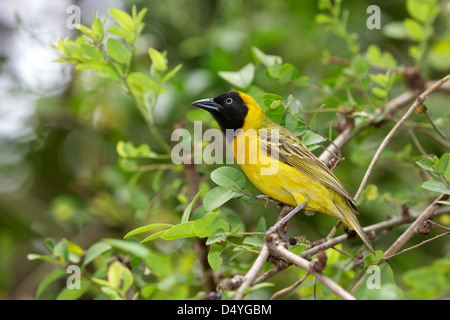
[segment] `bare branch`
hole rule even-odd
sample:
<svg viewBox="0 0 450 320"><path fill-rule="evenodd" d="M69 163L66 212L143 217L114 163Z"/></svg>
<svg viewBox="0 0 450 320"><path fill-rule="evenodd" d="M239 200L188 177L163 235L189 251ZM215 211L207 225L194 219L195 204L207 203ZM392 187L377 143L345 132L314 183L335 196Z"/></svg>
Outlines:
<svg viewBox="0 0 450 320"><path fill-rule="evenodd" d="M371 225L363 228L364 232L369 233L382 230L388 229L407 223L414 221L421 215L404 215ZM311 257L319 252L330 248L344 242L348 240L349 238L347 234L344 234L328 240L318 245L299 254L300 257L307 258ZM271 269L260 276L255 280L254 284L257 284L263 282L285 269L286 269L286 266L278 267L278 266ZM432 216L435 216L449 212L450 208L444 206L439 208L433 212Z"/></svg>
<svg viewBox="0 0 450 320"><path fill-rule="evenodd" d="M271 296L270 300L274 300L278 298L278 297L291 291L298 287L301 284L309 277L310 273L308 272L306 272L304 276L293 284L292 285L281 290L280 290Z"/></svg>
<svg viewBox="0 0 450 320"><path fill-rule="evenodd" d="M374 118L366 124L355 133L353 133L353 125L346 127L334 141L334 145L329 145L325 151L320 154L319 159L326 164L330 161L334 153L338 152L336 146L341 149L344 145L348 143L353 137L357 135L361 132L366 128L372 125L376 125L381 123ZM390 119L398 111L416 98L417 94L415 91L410 90L394 98L388 102L384 107L377 110L376 113L379 114L385 113L385 118ZM450 83L442 83L441 86L436 88L441 91L448 93L450 92ZM427 87L430 88L435 85L442 80L439 81L427 83Z"/></svg>
<svg viewBox="0 0 450 320"><path fill-rule="evenodd" d="M242 300L244 293L245 289L252 285L254 285L253 284L255 280L269 256L269 250L267 245L265 244L262 249L259 255L246 275L243 280L242 283L237 291L236 295L231 298L234 300Z"/></svg>
<svg viewBox="0 0 450 320"><path fill-rule="evenodd" d="M423 211L410 227L399 237L383 255L385 258L389 257L393 255L411 238L416 234L416 231L420 225L421 225L432 216L435 211L442 205L437 202L440 201L444 201L448 199L450 195L441 195L433 201L433 203L427 207L425 211Z"/></svg>
<svg viewBox="0 0 450 320"><path fill-rule="evenodd" d="M396 124L387 135L379 147L374 156L365 174L358 190L354 198L356 202L359 198L373 170L375 165L381 154L391 139L397 132L401 128L404 123L415 110L417 106L423 103L429 94L441 86L450 79L450 74L436 82L427 89L420 95L417 98L412 105L399 121Z"/></svg>
<svg viewBox="0 0 450 320"><path fill-rule="evenodd" d="M272 255L282 257L301 268L311 273L328 288L335 294L339 297L345 300L355 300L355 297L345 290L330 278L321 272L316 270L311 263L307 260L295 254L290 251L285 247L283 242L281 242L277 233L274 233L267 237L268 239L267 243L268 247Z"/></svg>

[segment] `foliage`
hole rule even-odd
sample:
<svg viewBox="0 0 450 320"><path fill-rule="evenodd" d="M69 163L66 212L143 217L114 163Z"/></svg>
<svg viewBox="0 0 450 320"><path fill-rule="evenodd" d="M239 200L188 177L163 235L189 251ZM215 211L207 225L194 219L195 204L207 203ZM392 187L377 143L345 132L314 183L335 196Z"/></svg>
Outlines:
<svg viewBox="0 0 450 320"><path fill-rule="evenodd" d="M349 191L358 185L378 145L401 115L388 114L385 109L392 99L408 90L423 91L427 79L440 79L449 69L448 8L436 0L409 0L401 10L389 12L389 22L380 30L360 30L367 16L355 21L352 10L365 12L365 3L350 7L343 1L322 0L298 5L296 1L238 4L231 2L215 2L210 19L223 19L219 27L198 17L199 11L184 13L194 18L188 24L164 2L154 4L153 11L132 6L130 12L109 8L109 17L103 20L95 14L91 25L78 25L78 37L59 40L53 47L63 55L57 62L74 64L75 73L71 85L68 114L83 124L59 137L64 150L79 149L60 156L68 163L66 186L49 196L49 210L52 222L65 227L61 232L43 231L43 252L28 254L28 261L50 263L56 268L40 280L35 299L203 299L207 294L196 247L203 240L207 260L216 280L247 273L264 243L264 233L275 221L279 209L258 197L260 193L235 165L173 164L170 151L177 142L195 153L194 121L202 121L204 126L217 127L206 112L188 107L191 101L234 89L254 96L268 117L294 133L317 155L351 123L354 137L337 157L340 164L334 171ZM450 155L445 137L449 135L448 94L432 94L425 107L416 113L385 151L357 205L362 214L358 216L363 226L383 221L389 216L401 216L403 208L419 213L437 196L450 193ZM378 257L364 252L363 257L356 258L363 247L359 240L352 240L327 251L327 266L323 272L360 299L433 299L445 297L450 287L448 241L439 239L381 264L381 289L373 290L357 283L361 279L368 281L370 267L379 263L383 252L402 232L399 227L384 233L374 243ZM314 241L326 236L336 221L321 214L309 218L301 217L289 223L288 235L298 239L289 249L298 254L306 251ZM265 298L303 277L305 270L290 268L284 271L285 277L274 277L249 289L249 298ZM295 299L337 299L336 295L311 277L282 298ZM82 288L74 290L66 287L67 269L71 265L80 266ZM175 140L171 133L176 127L188 130L194 138L188 141ZM448 214L435 219L448 227ZM277 22L290 19L295 27L289 28ZM221 292L223 298L232 297L234 290ZM263 27L259 20L267 20L268 28ZM273 267L266 261L263 272ZM193 168L195 179L187 172ZM86 231L77 231L80 224Z"/></svg>

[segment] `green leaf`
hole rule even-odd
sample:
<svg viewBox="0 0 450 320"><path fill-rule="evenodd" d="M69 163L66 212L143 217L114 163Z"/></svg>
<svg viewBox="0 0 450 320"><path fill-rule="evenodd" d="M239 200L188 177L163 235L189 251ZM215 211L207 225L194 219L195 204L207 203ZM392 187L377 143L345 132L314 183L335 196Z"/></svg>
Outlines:
<svg viewBox="0 0 450 320"><path fill-rule="evenodd" d="M136 27L133 18L127 13L116 8L110 8L109 11L110 15L123 27L128 31L133 31Z"/></svg>
<svg viewBox="0 0 450 320"><path fill-rule="evenodd" d="M243 240L243 244L244 244L255 247L263 247L264 243L264 239L259 236L257 237L252 236L248 236Z"/></svg>
<svg viewBox="0 0 450 320"><path fill-rule="evenodd" d="M88 63L82 63L75 66L75 69L80 70L88 69L92 69L96 71L101 75L116 81L120 81L121 77L111 64L104 62L95 61L91 61Z"/></svg>
<svg viewBox="0 0 450 320"><path fill-rule="evenodd" d="M281 104L283 101L283 97L279 96L280 95L273 94L267 93L269 94L264 94L262 97L263 104L268 108L274 109L276 108L272 108L272 106L275 101L279 101ZM280 105L277 106L277 107L278 108Z"/></svg>
<svg viewBox="0 0 450 320"><path fill-rule="evenodd" d="M105 252L111 249L113 247L105 243L100 242L93 244L87 251L83 261L83 266L86 265Z"/></svg>
<svg viewBox="0 0 450 320"><path fill-rule="evenodd" d="M50 254L53 254L54 249L55 245L54 240L51 238L46 238L44 241L44 246L46 247Z"/></svg>
<svg viewBox="0 0 450 320"><path fill-rule="evenodd" d="M315 16L315 22L317 23L324 24L335 23L336 21L336 19L335 18L325 14L320 13Z"/></svg>
<svg viewBox="0 0 450 320"><path fill-rule="evenodd" d="M265 113L267 117L274 122L280 124L283 122L283 119L285 115L286 111L283 106L279 106L278 108L274 109L268 108Z"/></svg>
<svg viewBox="0 0 450 320"><path fill-rule="evenodd" d="M118 25L113 25L115 26L112 26L108 29L109 33L117 35L123 38L127 43L132 44L135 42L135 35L134 33L127 30L123 27Z"/></svg>
<svg viewBox="0 0 450 320"><path fill-rule="evenodd" d="M107 286L103 286L102 285L101 290L110 300L124 300L124 298L120 296L120 294L115 290ZM94 279L97 280L102 280L100 279ZM99 283L100 285L102 284L100 283Z"/></svg>
<svg viewBox="0 0 450 320"><path fill-rule="evenodd" d="M93 39L95 39L95 35L93 31L89 28L81 24L75 24L74 27L89 37Z"/></svg>
<svg viewBox="0 0 450 320"><path fill-rule="evenodd" d="M67 241L66 239L62 239L54 248L53 252L53 256L57 257L58 258L60 262L65 263L69 262L69 253Z"/></svg>
<svg viewBox="0 0 450 320"><path fill-rule="evenodd" d="M36 254L30 253L32 254L27 254L27 259L31 261L36 260L41 260L46 261L52 263L58 263L58 261L54 256L42 255Z"/></svg>
<svg viewBox="0 0 450 320"><path fill-rule="evenodd" d="M215 230L208 238L206 242L206 245L212 245L210 244L221 242L226 240L227 236L227 234L225 233L229 232L224 230L225 229L218 228L220 229Z"/></svg>
<svg viewBox="0 0 450 320"><path fill-rule="evenodd" d="M159 155L152 151L148 145L147 144L143 144L137 147L136 147L130 142L119 141L116 146L116 150L119 155L124 158L146 158L155 159L160 158L160 155Z"/></svg>
<svg viewBox="0 0 450 320"><path fill-rule="evenodd" d="M375 75L374 74L370 74L369 77L371 80L380 86L384 88L387 87L389 81L389 77L382 73L379 73Z"/></svg>
<svg viewBox="0 0 450 320"><path fill-rule="evenodd" d="M193 226L192 224L193 231L195 235L201 238L209 237L217 228L216 224L219 220L219 215L217 212L213 212L206 215L202 218L198 220L194 221Z"/></svg>
<svg viewBox="0 0 450 320"><path fill-rule="evenodd" d="M308 146L320 143L324 141L326 141L326 139L319 134L316 133L311 131L306 131L303 136L302 138L302 142L307 146Z"/></svg>
<svg viewBox="0 0 450 320"><path fill-rule="evenodd" d="M213 210L219 207L237 195L236 193L226 188L222 187L216 187L208 192L208 193L203 200L203 205L205 209L209 210Z"/></svg>
<svg viewBox="0 0 450 320"><path fill-rule="evenodd" d="M99 17L96 17L91 27L92 30L95 37L98 42L102 42L104 37L104 25L102 21Z"/></svg>
<svg viewBox="0 0 450 320"><path fill-rule="evenodd" d="M161 230L163 231L156 232L142 240L140 243L144 243L161 237L163 234L167 232L167 230Z"/></svg>
<svg viewBox="0 0 450 320"><path fill-rule="evenodd" d="M369 201L373 201L377 199L379 194L377 186L373 184L368 184L370 185L367 185L364 191L364 195L367 200Z"/></svg>
<svg viewBox="0 0 450 320"><path fill-rule="evenodd" d="M127 233L123 238L125 239L135 235L159 229L165 229L173 227L173 225L172 224L160 223L154 223L141 227L137 228Z"/></svg>
<svg viewBox="0 0 450 320"><path fill-rule="evenodd" d="M252 53L255 59L256 60L262 63L264 66L269 67L275 64L281 64L283 59L279 56L275 55L270 55L266 54L255 46L253 46L252 49Z"/></svg>
<svg viewBox="0 0 450 320"><path fill-rule="evenodd" d="M69 289L67 286L63 288L61 292L57 295L56 300L76 300L80 298L86 293L90 286L90 283L86 280L81 278L80 283L80 289Z"/></svg>
<svg viewBox="0 0 450 320"><path fill-rule="evenodd" d="M373 89L372 87L372 92L376 97L381 98L382 98L382 99L387 97L387 93L386 90L379 87L374 87Z"/></svg>
<svg viewBox="0 0 450 320"><path fill-rule="evenodd" d="M130 270L119 261L114 261L108 269L107 275L109 287L116 290L120 292L121 296L124 297L127 291L134 281L133 276Z"/></svg>
<svg viewBox="0 0 450 320"><path fill-rule="evenodd" d="M123 64L128 63L131 57L131 53L125 45L119 40L112 38L108 38L107 43L106 41L106 46L108 54L116 61Z"/></svg>
<svg viewBox="0 0 450 320"><path fill-rule="evenodd" d="M102 242L107 244L115 248L119 249L143 259L150 253L149 249L142 245L138 243L130 241L114 239L103 239Z"/></svg>
<svg viewBox="0 0 450 320"><path fill-rule="evenodd" d="M421 0L407 0L406 3L406 7L408 12L413 18L418 20L422 22L426 21L430 14L430 5L431 1Z"/></svg>
<svg viewBox="0 0 450 320"><path fill-rule="evenodd" d="M228 188L234 190L239 190L245 187L246 181L246 177L242 172L237 169L230 167L221 167L215 170L211 174L211 178L217 185Z"/></svg>
<svg viewBox="0 0 450 320"><path fill-rule="evenodd" d="M404 23L401 21L391 21L384 25L382 29L383 34L388 37L399 40L404 40L407 36L407 32Z"/></svg>
<svg viewBox="0 0 450 320"><path fill-rule="evenodd" d="M167 60L165 56L160 52L157 50L153 48L150 48L149 51L149 55L152 61L152 62L158 71L163 72L165 72L167 69Z"/></svg>
<svg viewBox="0 0 450 320"><path fill-rule="evenodd" d="M90 45L82 44L80 47L82 51L83 57L84 57L89 60L102 61L104 61L104 57L102 53L94 46Z"/></svg>
<svg viewBox="0 0 450 320"><path fill-rule="evenodd" d="M184 211L183 215L182 216L181 221L182 223L188 221L191 214L193 208L196 202L200 195L200 191L199 191L192 201L189 204Z"/></svg>
<svg viewBox="0 0 450 320"><path fill-rule="evenodd" d="M432 191L445 194L450 195L450 188L447 187L444 183L436 181L426 181L420 186L423 188Z"/></svg>
<svg viewBox="0 0 450 320"><path fill-rule="evenodd" d="M450 69L450 39L444 39L433 44L430 51L428 55L428 59L432 67L438 70L442 71L446 71Z"/></svg>
<svg viewBox="0 0 450 320"><path fill-rule="evenodd" d="M170 79L175 76L178 71L182 68L182 64L178 64L178 65L166 74L164 76L161 81L161 83L165 83L166 82Z"/></svg>
<svg viewBox="0 0 450 320"><path fill-rule="evenodd" d="M429 172L433 172L433 170L434 162L428 159L422 159L424 160L416 161L417 166L418 165L425 170Z"/></svg>
<svg viewBox="0 0 450 320"><path fill-rule="evenodd" d="M145 260L145 265L153 272L159 276L166 276L172 273L173 272L171 264L171 260L169 255L156 252L152 251L147 257Z"/></svg>
<svg viewBox="0 0 450 320"><path fill-rule="evenodd" d="M301 76L303 77L299 77L292 80L292 83L298 86L303 86L307 84L309 82L310 78L306 76Z"/></svg>
<svg viewBox="0 0 450 320"><path fill-rule="evenodd" d="M299 74L298 70L297 69L294 65L287 63L285 63L281 66L280 71L280 80L279 80L281 84L284 84L294 79L298 78Z"/></svg>
<svg viewBox="0 0 450 320"><path fill-rule="evenodd" d="M285 124L285 128L291 132L294 132L298 125L298 121L296 117L293 115L289 113L287 115L286 113Z"/></svg>
<svg viewBox="0 0 450 320"><path fill-rule="evenodd" d="M266 69L266 75L271 78L275 78L276 79L280 77L281 69L281 65L280 63L276 63L271 66L267 68Z"/></svg>
<svg viewBox="0 0 450 320"><path fill-rule="evenodd" d="M450 153L445 153L439 160L436 164L433 171L439 174L444 174L444 177L448 180L450 180Z"/></svg>
<svg viewBox="0 0 450 320"><path fill-rule="evenodd" d="M223 260L221 257L221 252L230 246L218 243L215 243L211 245L211 249L208 254L207 258L209 264L214 271L216 271L220 270Z"/></svg>
<svg viewBox="0 0 450 320"><path fill-rule="evenodd" d="M414 40L419 41L423 40L425 38L425 34L424 27L419 23L415 20L408 18L404 20L404 25L408 35L410 39Z"/></svg>
<svg viewBox="0 0 450 320"><path fill-rule="evenodd" d="M79 246L75 244L70 241L67 241L67 246L69 254L69 261L74 263L78 263L80 261L81 257L83 254L83 249Z"/></svg>
<svg viewBox="0 0 450 320"><path fill-rule="evenodd" d="M176 239L181 238L195 237L195 232L194 234L193 227L194 221L188 221L174 226L159 237L162 239L167 240L172 240Z"/></svg>
<svg viewBox="0 0 450 320"><path fill-rule="evenodd" d="M144 17L148 10L147 8L142 8L144 9L141 9L137 15L134 15L133 13L133 17L138 24L142 22ZM134 4L133 6L133 9L136 8Z"/></svg>
<svg viewBox="0 0 450 320"><path fill-rule="evenodd" d="M234 72L225 71L221 71L217 74L221 77L228 82L237 87L245 89L245 88L249 87L253 80L255 71L255 67L253 63L248 64L238 71Z"/></svg>
<svg viewBox="0 0 450 320"><path fill-rule="evenodd" d="M63 276L67 274L65 269L56 269L50 273L42 280L37 289L35 298L38 299L39 297L42 293L48 286L49 285L57 280Z"/></svg>
<svg viewBox="0 0 450 320"><path fill-rule="evenodd" d="M129 74L127 78L127 82L134 95L139 96L137 95L142 95L150 91L157 91L159 88L159 84L154 80L145 74L141 72L134 72L130 74Z"/></svg>

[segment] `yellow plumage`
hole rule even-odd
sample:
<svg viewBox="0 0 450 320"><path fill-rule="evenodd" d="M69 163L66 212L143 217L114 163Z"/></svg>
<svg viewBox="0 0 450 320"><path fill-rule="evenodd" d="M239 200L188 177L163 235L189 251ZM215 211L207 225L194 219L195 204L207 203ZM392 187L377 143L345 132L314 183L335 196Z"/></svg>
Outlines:
<svg viewBox="0 0 450 320"><path fill-rule="evenodd" d="M357 232L366 245L373 251L372 247L361 227L356 216L357 211L352 198L332 172L289 131L268 119L263 111L253 98L243 93L232 92L223 94L213 99L207 100L216 108L212 110L199 104L193 103L210 111L221 127L224 132L236 123L232 129L237 130L233 139L229 141L237 161L251 182L263 193L276 200L294 207L298 207L306 203L305 212L322 212L336 217Z"/></svg>

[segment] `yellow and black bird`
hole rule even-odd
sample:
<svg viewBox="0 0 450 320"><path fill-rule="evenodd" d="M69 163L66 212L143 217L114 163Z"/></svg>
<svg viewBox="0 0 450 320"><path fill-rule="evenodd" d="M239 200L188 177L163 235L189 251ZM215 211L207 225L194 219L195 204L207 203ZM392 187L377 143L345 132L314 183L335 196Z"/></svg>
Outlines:
<svg viewBox="0 0 450 320"><path fill-rule="evenodd" d="M335 216L359 235L369 249L373 252L371 244L359 223L356 216L358 212L352 197L334 175L299 139L286 129L271 121L252 97L240 92L226 92L214 98L198 100L191 104L209 111L219 125L234 153L236 160L252 183L262 192L273 199L294 207L294 211L304 210L307 215L316 211Z"/></svg>

